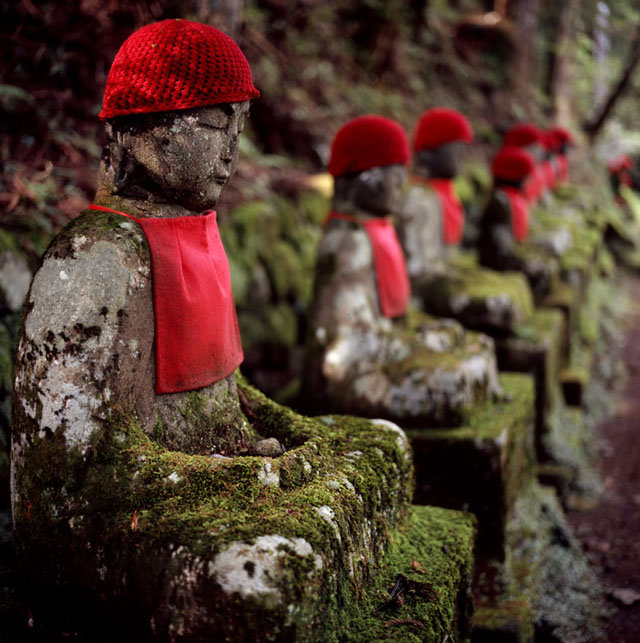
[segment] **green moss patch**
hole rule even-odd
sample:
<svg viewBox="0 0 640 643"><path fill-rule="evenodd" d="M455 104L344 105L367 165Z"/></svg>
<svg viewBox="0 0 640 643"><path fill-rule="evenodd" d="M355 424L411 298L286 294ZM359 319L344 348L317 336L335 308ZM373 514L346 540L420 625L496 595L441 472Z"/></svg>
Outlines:
<svg viewBox="0 0 640 643"><path fill-rule="evenodd" d="M535 630L533 622L531 605L524 600L508 599L493 605L481 605L476 607L473 617L473 634L472 639L473 643L533 643Z"/></svg>
<svg viewBox="0 0 640 643"><path fill-rule="evenodd" d="M455 429L424 429L408 431L414 451L416 474L416 486L415 503L420 504L434 504L457 509L466 508L478 517L478 548L483 553L499 559L504 556L504 530L508 513L518 495L533 479L535 459L533 438L534 408L534 385L531 376L517 374L505 374L500 379L507 399L497 403L489 403L479 409L470 423Z"/></svg>
<svg viewBox="0 0 640 643"><path fill-rule="evenodd" d="M405 515L413 478L403 436L388 427L357 418L334 416L307 419L269 400L239 378L239 393L243 410L258 435L278 438L288 450L278 458L240 456L233 458L191 455L167 449L143 431L132 412L114 413L85 456L67 447L62 436L33 437L25 462L17 471L21 499L16 507L17 545L33 604L41 617L58 618L55 610L78 605L65 594L71 586L81 587L86 600L103 603L102 617L131 623L132 631L146 631L151 613L160 631L183 618L179 606L166 601L165 594L183 573L188 600L221 607L201 622L203 630L194 630L195 641L203 632L237 632L254 641L280 636L308 640L323 640L327 630L335 626L339 595L358 594L383 554L391 534ZM264 536L281 538L279 572L268 577L268 591L242 598L239 594L223 593L215 575L189 571L233 547L252 547ZM62 604L50 598L53 587ZM100 624L84 624L91 631Z"/></svg>
<svg viewBox="0 0 640 643"><path fill-rule="evenodd" d="M349 600L337 632L327 641L363 641L440 642L452 636L453 640L465 640L469 635L470 599L470 586L473 562L474 519L471 515L434 507L414 507L410 509L408 521L394 533L391 545L383 560L380 572L366 588L360 601ZM396 583L401 591L399 599L389 599Z"/></svg>
<svg viewBox="0 0 640 643"><path fill-rule="evenodd" d="M509 554L505 566L506 594L509 598L523 601L531 605L537 638L541 640L582 641L600 640L598 619L603 613L601 585L593 572L567 524L554 491L550 488L532 485L530 489L519 498L514 508L513 517L509 524L508 538L510 543Z"/></svg>
<svg viewBox="0 0 640 643"><path fill-rule="evenodd" d="M450 258L446 274L420 287L419 294L425 309L433 314L458 318L465 326L481 330L507 330L529 318L533 309L533 299L526 277L519 272L499 272L479 265L474 253L454 253ZM497 309L502 309L504 314L497 314Z"/></svg>

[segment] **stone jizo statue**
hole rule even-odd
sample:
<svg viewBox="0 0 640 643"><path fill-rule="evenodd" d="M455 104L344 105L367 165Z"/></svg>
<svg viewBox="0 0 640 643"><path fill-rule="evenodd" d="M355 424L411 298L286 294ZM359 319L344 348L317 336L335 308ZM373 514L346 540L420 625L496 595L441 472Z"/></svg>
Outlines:
<svg viewBox="0 0 640 643"><path fill-rule="evenodd" d="M403 200L402 186L409 157L408 141L404 130L395 121L374 115L355 118L338 131L332 145L329 170L335 178L335 194L318 252L304 389L311 404L337 411L384 417L406 424L459 424L480 403L499 393L493 343L485 336L463 330L457 322L431 318L409 307L410 290L404 258L390 218Z"/></svg>
<svg viewBox="0 0 640 643"><path fill-rule="evenodd" d="M548 294L552 286L552 280L559 270L556 259L527 243L529 233L530 221L529 182L537 180L535 173L536 166L534 158L522 147L507 146L500 149L492 161L492 171L494 182L492 193L481 219L478 246L478 256L481 264L497 271L516 270L526 274L534 296L540 298Z"/></svg>
<svg viewBox="0 0 640 643"><path fill-rule="evenodd" d="M432 314L455 318L468 327L494 334L506 334L529 317L532 308L531 295L523 278L515 274L507 276L483 269L471 255L460 253L465 220L464 211L455 191L454 181L466 147L474 139L468 119L454 109L434 108L425 111L417 124L413 141L414 159L410 183L397 214L398 233L407 258L407 265L415 300L421 309Z"/></svg>
<svg viewBox="0 0 640 643"><path fill-rule="evenodd" d="M348 418L309 420L269 401L235 374L242 355L226 257L212 209L235 172L239 140L255 90L247 61L234 41L214 28L183 20L167 20L139 29L122 45L109 74L102 113L109 142L102 161L96 202L53 241L31 285L17 355L12 456L12 504L18 559L36 621L69 622L70 631L84 631L89 641L114 629L112 639L169 641L307 639L310 631L321 632L326 608L346 582L362 583L380 556L410 497L411 464L405 435L393 424ZM361 485L360 466L372 477L366 489ZM358 461L341 457L352 450L359 454Z"/></svg>

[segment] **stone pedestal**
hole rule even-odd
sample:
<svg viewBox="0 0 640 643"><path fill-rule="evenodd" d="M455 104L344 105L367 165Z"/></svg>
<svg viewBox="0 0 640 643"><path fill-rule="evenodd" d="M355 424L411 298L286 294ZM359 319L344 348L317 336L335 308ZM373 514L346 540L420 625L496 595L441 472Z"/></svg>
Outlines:
<svg viewBox="0 0 640 643"><path fill-rule="evenodd" d="M197 641L219 637L237 640L324 640L337 624L336 596L359 595L371 575L378 571L395 528L403 524L412 483L410 448L404 434L389 422L332 416L309 419L277 405L240 380L237 388L243 411L256 429L278 439L289 450L279 457L195 455L169 450L144 432L134 415L114 412L91 447L90 467L61 441L35 439L20 470L21 492L14 507L20 527L18 549L23 581L30 591L34 619L67 625L91 638L102 632L142 640ZM426 569L432 566L427 554L420 555ZM471 549L470 534L464 547Z"/></svg>
<svg viewBox="0 0 640 643"><path fill-rule="evenodd" d="M559 310L537 308L529 323L520 327L514 336L496 342L496 353L500 370L505 371L532 373L535 381L535 404L536 408L535 431L536 450L540 458L544 451L544 437L548 432L549 415L551 411L558 384L558 376L563 363L563 344L565 333L563 314Z"/></svg>
<svg viewBox="0 0 640 643"><path fill-rule="evenodd" d="M472 512L478 519L478 534L477 553L482 558L504 560L506 553L506 532L511 510L522 489L533 481L535 473L534 424L534 382L530 376L517 374L501 375L501 383L509 400L480 408L468 424L454 429L425 428L407 431L414 450L416 473L416 489L414 501L418 504L433 504Z"/></svg>
<svg viewBox="0 0 640 643"><path fill-rule="evenodd" d="M599 640L598 618L603 615L603 598L600 585L566 522L553 489L534 484L523 490L515 504L507 535L508 555L501 573L493 579L493 588L485 586L474 619L472 643L495 642L530 643L534 640L555 641L584 640ZM500 598L486 600L492 593Z"/></svg>
<svg viewBox="0 0 640 643"><path fill-rule="evenodd" d="M511 332L520 324L527 322L532 314L533 304L531 292L525 276L516 272L500 272L481 267L472 253L456 253L451 256L446 269L443 273L417 285L415 291L420 307L430 314L454 318L461 322L465 327L485 332L493 336L502 336Z"/></svg>
<svg viewBox="0 0 640 643"><path fill-rule="evenodd" d="M420 641L467 640L470 634L472 605L471 589L475 519L469 514L429 506L413 506L404 525L396 531L379 573L365 589L360 600L347 602L348 607L343 611L334 635L339 641ZM390 598L394 588L398 598Z"/></svg>

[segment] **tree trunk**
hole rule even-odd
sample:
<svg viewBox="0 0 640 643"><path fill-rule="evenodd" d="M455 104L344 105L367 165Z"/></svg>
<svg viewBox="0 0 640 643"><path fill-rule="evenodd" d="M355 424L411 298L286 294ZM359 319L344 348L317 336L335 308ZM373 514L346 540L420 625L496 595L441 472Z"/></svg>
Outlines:
<svg viewBox="0 0 640 643"><path fill-rule="evenodd" d="M576 0L567 0L558 8L554 1L552 9L558 10L555 40L550 47L548 65L547 92L551 100L552 119L556 122L566 124L570 121L571 111L571 84L570 80L571 68L572 27L576 4Z"/></svg>
<svg viewBox="0 0 640 643"><path fill-rule="evenodd" d="M538 27L539 9L540 0L518 0L516 4L516 40L518 47L516 66L516 77L520 96L525 99L531 96L531 90L535 83L536 57L535 45Z"/></svg>
<svg viewBox="0 0 640 643"><path fill-rule="evenodd" d="M592 141L597 135L611 114L617 102L627 89L631 78L640 61L640 23L636 29L627 61L618 81L613 87L608 98L599 112L590 120L583 125L583 128Z"/></svg>

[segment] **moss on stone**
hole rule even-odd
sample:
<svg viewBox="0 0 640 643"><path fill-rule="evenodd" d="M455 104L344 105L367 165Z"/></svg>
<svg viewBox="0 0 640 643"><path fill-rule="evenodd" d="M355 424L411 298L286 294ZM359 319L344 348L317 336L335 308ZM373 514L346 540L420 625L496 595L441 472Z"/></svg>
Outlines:
<svg viewBox="0 0 640 643"><path fill-rule="evenodd" d="M143 431L132 412L114 412L102 433L94 439L86 456L65 445L63 436L34 437L27 457L17 473L21 500L16 507L18 548L23 561L26 582L44 588L62 590L79 583L89 598L96 592L112 604L124 601L133 627L148 628L149 605L160 601L175 567L176 546L188 557L209 561L234 542L252 544L259 536L274 534L290 539L304 538L314 556L307 557L283 550L284 572L273 582L282 601L270 607L256 598L243 602L236 596L233 613L241 614L232 625L254 641L278 635L304 640L324 640L324 633L336 623L334 596L361 591L363 583L383 552L392 530L404 515L413 479L402 437L394 430L357 418L334 416L308 419L272 402L239 378L239 393L243 408L258 434L279 439L289 450L279 458L239 457L212 457L167 450ZM56 609L49 593L33 597L39 610ZM167 606L156 618L156 627L167 628L173 607ZM222 632L233 617L225 611L216 626ZM91 551L102 551L102 568L86 550L89 542ZM221 588L202 578L212 598ZM148 587L139 597L136 587Z"/></svg>
<svg viewBox="0 0 640 643"><path fill-rule="evenodd" d="M450 256L446 273L419 286L418 291L422 308L434 314L459 319L465 326L481 330L506 330L517 324L527 320L533 309L533 299L526 277L519 272L499 272L479 265L475 254L467 252L458 252Z"/></svg>
<svg viewBox="0 0 640 643"><path fill-rule="evenodd" d="M476 607L473 617L473 634L472 639L474 643L533 643L535 631L531 606L526 600L506 599L494 605L481 605Z"/></svg>
<svg viewBox="0 0 640 643"><path fill-rule="evenodd" d="M533 437L534 407L534 386L531 376L518 374L504 374L499 378L505 394L505 399L495 403L488 403L477 411L470 422L462 427L449 429L441 428L409 429L407 434L411 440L414 451L417 482L415 500L418 504L435 504L456 509L467 508L478 517L478 546L480 551L500 559L504 556L504 535L506 515L521 491L533 480L535 460Z"/></svg>
<svg viewBox="0 0 640 643"><path fill-rule="evenodd" d="M588 345L592 346L597 342L600 332L600 321L602 317L602 311L605 300L610 292L611 285L596 274L597 270L593 270L580 312L578 323L578 330L580 339Z"/></svg>
<svg viewBox="0 0 640 643"><path fill-rule="evenodd" d="M229 261L233 291L245 353L250 354L266 344L291 348L302 335L300 322L311 301L316 250L321 236L319 224L326 214L328 206L327 198L314 190L304 190L293 198L281 196L268 200L255 200L240 206L222 218L220 227L221 235Z"/></svg>
<svg viewBox="0 0 640 643"><path fill-rule="evenodd" d="M510 544L505 569L506 594L511 598L527 601L532 607L536 634L541 640L584 641L599 640L599 618L603 613L603 607L601 586L574 538L561 510L553 489L540 487L537 483L520 496L515 506L513 517L509 524L508 536Z"/></svg>
<svg viewBox="0 0 640 643"><path fill-rule="evenodd" d="M502 400L487 402L478 410L466 425L454 428L441 428L409 429L406 434L412 438L420 436L437 439L446 438L450 440L485 439L495 439L499 438L505 427L511 426L532 414L533 384L531 376L518 374L501 374L500 382L505 394Z"/></svg>
<svg viewBox="0 0 640 643"><path fill-rule="evenodd" d="M473 563L474 519L472 515L433 507L414 507L410 509L408 521L394 534L392 543L380 566L381 571L365 589L360 600L347 599L345 609L336 631L326 641L357 641L440 642L450 637L454 640L466 640L469 634L470 585ZM425 597L408 590L402 596L402 604L388 600L399 574L416 583L425 584Z"/></svg>
<svg viewBox="0 0 640 643"><path fill-rule="evenodd" d="M63 248L67 252L75 252L72 243L74 238L82 237L86 235L86 239L95 242L100 240L100 234L104 233L107 240L113 241L114 237L121 243L130 244L144 261L150 262L149 249L142 229L129 219L123 216L114 213L91 210L85 210L62 230L56 238L59 248ZM118 203L116 201L102 203L107 207L118 210ZM137 227L139 232L134 232ZM67 246L65 242L72 245Z"/></svg>
<svg viewBox="0 0 640 643"><path fill-rule="evenodd" d="M455 276L459 277L464 283L466 292L471 298L486 299L492 297L506 296L512 301L517 309L521 311L523 321L529 317L533 309L532 295L525 276L517 272L500 272L488 269L479 265L475 254L466 252L453 255L450 261Z"/></svg>

